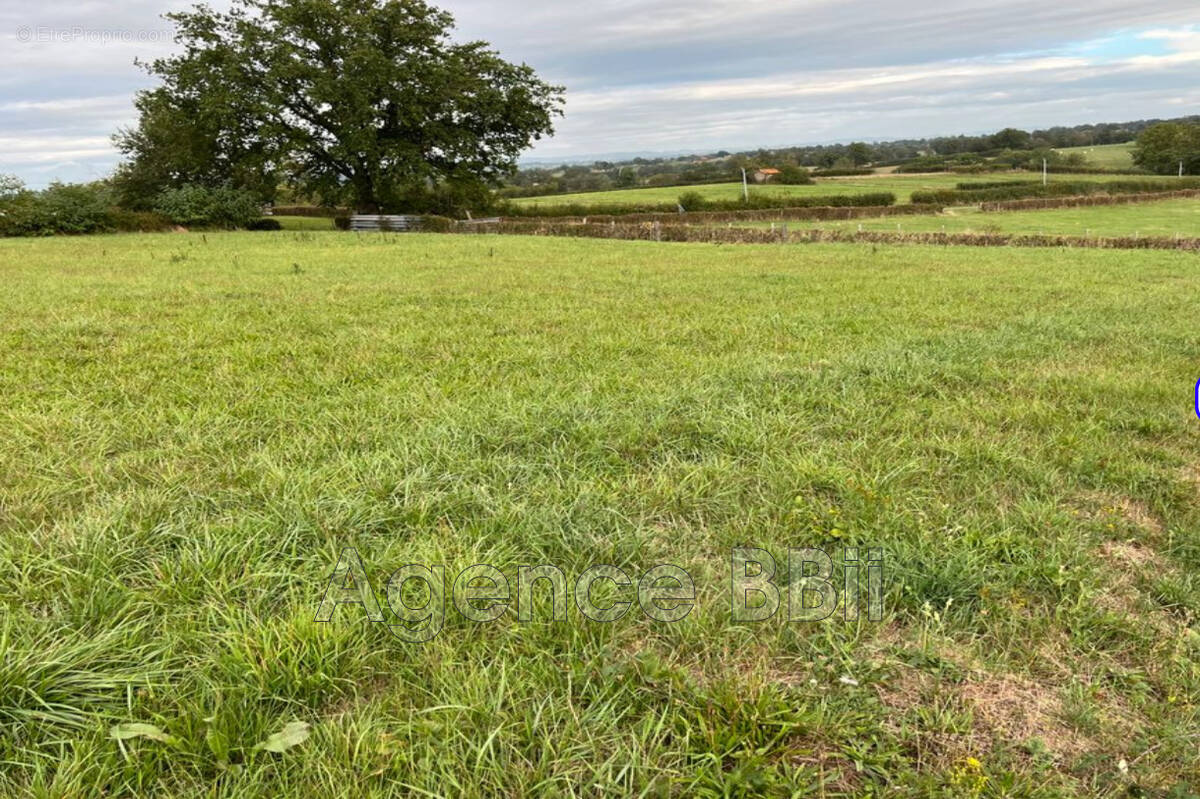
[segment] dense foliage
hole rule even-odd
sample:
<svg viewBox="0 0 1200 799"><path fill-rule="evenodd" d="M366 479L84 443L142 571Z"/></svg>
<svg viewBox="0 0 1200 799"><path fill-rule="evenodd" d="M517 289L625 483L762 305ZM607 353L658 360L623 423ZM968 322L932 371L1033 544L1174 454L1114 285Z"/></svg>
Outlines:
<svg viewBox="0 0 1200 799"><path fill-rule="evenodd" d="M1200 122L1186 123L1164 123L1150 127L1139 136L1133 156L1134 163L1147 170L1159 174L1178 174L1181 167L1184 174L1191 175L1200 174Z"/></svg>
<svg viewBox="0 0 1200 799"><path fill-rule="evenodd" d="M105 182L82 184L53 183L41 191L29 190L13 176L0 176L0 236L42 236L60 234L85 234L111 232L148 232L169 227L169 221L160 215L126 210L116 206L111 186Z"/></svg>
<svg viewBox="0 0 1200 799"><path fill-rule="evenodd" d="M253 193L247 190L228 187L211 188L194 184L161 192L155 204L155 210L178 225L224 228L228 229L246 227L262 215L262 207Z"/></svg>

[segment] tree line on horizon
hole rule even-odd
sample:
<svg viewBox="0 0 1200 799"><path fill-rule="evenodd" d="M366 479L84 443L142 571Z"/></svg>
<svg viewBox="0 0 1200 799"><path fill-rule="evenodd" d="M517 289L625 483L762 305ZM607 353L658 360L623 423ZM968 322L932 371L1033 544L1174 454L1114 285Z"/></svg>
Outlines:
<svg viewBox="0 0 1200 799"><path fill-rule="evenodd" d="M740 180L742 169L795 167L828 175L868 172L867 167L898 166L903 171L938 171L959 167L963 171L983 171L987 162L1003 168L1040 168L1043 159L1060 168L1084 167L1087 159L1077 154L1060 154L1059 149L1129 143L1154 127L1159 130L1135 151L1135 167L1159 174L1174 174L1180 160L1185 160L1185 174L1200 174L1200 164L1191 161L1200 158L1200 145L1189 141L1187 131L1200 129L1200 115L1165 120L1159 119L1052 127L1031 132L1009 127L993 134L948 136L878 142L857 142L750 150L734 153L725 150L681 156L527 167L520 170L507 181L504 195L514 197L611 190L649 186L682 186ZM1137 161L1137 153L1145 151L1145 157Z"/></svg>

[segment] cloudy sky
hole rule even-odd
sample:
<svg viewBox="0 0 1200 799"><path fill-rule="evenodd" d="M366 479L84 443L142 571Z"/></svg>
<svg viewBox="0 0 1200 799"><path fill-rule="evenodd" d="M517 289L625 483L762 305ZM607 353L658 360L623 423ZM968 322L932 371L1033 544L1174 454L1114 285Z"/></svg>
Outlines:
<svg viewBox="0 0 1200 799"><path fill-rule="evenodd" d="M762 146L984 132L1011 125L1027 128L1200 113L1200 8L1195 0L1163 0L1150 4L1125 0L947 0L921 8L910 0L562 0L442 0L458 21L460 37L491 40L509 60L525 61L568 90L567 113L553 139L541 143L531 155L544 158L641 151L707 151ZM0 10L0 173L15 173L31 184L102 177L117 160L108 136L134 121L130 96L148 80L132 62L170 51L170 27L158 16L191 3L172 0L62 0L49 3L5 2Z"/></svg>

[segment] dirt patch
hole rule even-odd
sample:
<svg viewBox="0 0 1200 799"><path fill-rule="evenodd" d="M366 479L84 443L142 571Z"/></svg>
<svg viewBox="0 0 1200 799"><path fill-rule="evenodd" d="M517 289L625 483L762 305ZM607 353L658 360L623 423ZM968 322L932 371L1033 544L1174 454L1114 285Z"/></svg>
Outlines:
<svg viewBox="0 0 1200 799"><path fill-rule="evenodd" d="M1161 522L1149 509L1145 504L1135 500L1123 499L1117 506L1118 511L1123 518L1141 528L1153 533L1158 534L1164 530Z"/></svg>
<svg viewBox="0 0 1200 799"><path fill-rule="evenodd" d="M1200 465L1193 464L1183 468L1182 472L1182 476L1184 480L1192 484L1195 489L1200 493Z"/></svg>
<svg viewBox="0 0 1200 799"><path fill-rule="evenodd" d="M818 772L823 790L849 794L855 792L862 787L862 778L854 763L839 752L816 746L809 751L797 753L791 757L793 763L810 768Z"/></svg>
<svg viewBox="0 0 1200 799"><path fill-rule="evenodd" d="M1096 549L1097 556L1106 564L1105 573L1109 578L1109 588L1098 596L1096 605L1113 613L1148 625L1161 637L1174 637L1180 629L1180 622L1147 598L1138 585L1141 580L1170 573L1172 569L1157 552L1136 541L1110 541L1102 544Z"/></svg>
<svg viewBox="0 0 1200 799"><path fill-rule="evenodd" d="M1102 544L1098 550L1098 556L1111 566L1119 570L1126 569L1130 566L1140 569L1152 568L1163 569L1165 564L1156 552L1136 541L1110 541Z"/></svg>
<svg viewBox="0 0 1200 799"><path fill-rule="evenodd" d="M1010 675L989 675L976 677L962 687L961 697L973 712L976 729L992 740L1001 739L1017 743L1038 739L1059 759L1074 759L1089 750L1091 741L1073 730L1062 721L1062 703L1055 689Z"/></svg>
<svg viewBox="0 0 1200 799"><path fill-rule="evenodd" d="M915 668L904 668L893 678L878 686L876 690L881 702L887 707L895 710L906 711L926 705L932 700L939 690L939 682L934 675Z"/></svg>
<svg viewBox="0 0 1200 799"><path fill-rule="evenodd" d="M1088 507L1091 518L1108 522L1110 526L1115 526L1115 520L1121 520L1138 528L1153 536L1163 533L1163 524L1144 502L1132 499L1101 494L1088 494L1083 499Z"/></svg>

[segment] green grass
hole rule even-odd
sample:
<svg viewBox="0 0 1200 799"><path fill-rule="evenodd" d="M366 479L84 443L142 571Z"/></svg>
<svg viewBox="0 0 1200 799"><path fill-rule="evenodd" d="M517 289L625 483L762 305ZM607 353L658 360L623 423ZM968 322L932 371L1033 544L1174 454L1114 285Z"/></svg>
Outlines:
<svg viewBox="0 0 1200 799"><path fill-rule="evenodd" d="M1200 237L1200 199L1177 199L1150 203L1025 211L985 213L972 209L954 209L940 215L879 218L842 221L788 223L792 229L810 228L857 230L918 232L1051 234L1102 237L1150 236L1165 237ZM756 227L769 227L770 223L738 223Z"/></svg>
<svg viewBox="0 0 1200 799"><path fill-rule="evenodd" d="M1114 169L1133 169L1132 152L1135 142L1118 144L1058 149L1058 152L1065 154L1080 153L1086 158L1090 166Z"/></svg>
<svg viewBox="0 0 1200 799"><path fill-rule="evenodd" d="M1200 639L1193 625L1200 608L1200 424L1192 413L1200 261L1188 253L849 246L718 246L482 236L296 233L122 236L0 241L0 560L0 726L0 796L630 796L1160 797L1200 775ZM550 622L543 602L531 622L468 623L449 610L444 631L430 644L404 644L347 605L326 625L312 619L342 547L359 550L376 588L401 564L494 564L512 577L518 564L554 563L573 578L591 563L619 563L635 578L659 562L691 570L698 606L676 625L651 622L637 611L614 623ZM729 621L729 547L880 546L887 554L884 621L736 624ZM293 720L311 723L312 737L281 755L255 748ZM172 738L110 740L111 725L153 723Z"/></svg>
<svg viewBox="0 0 1200 799"><path fill-rule="evenodd" d="M285 231L331 231L336 230L333 219L324 217L280 216L268 217L279 222Z"/></svg>
<svg viewBox="0 0 1200 799"><path fill-rule="evenodd" d="M816 180L813 184L796 186L776 185L751 186L749 191L774 196L797 196L850 195L881 192L893 192L900 203L906 203L914 190L951 189L961 182L1034 180L1039 176L1029 173L1005 173L1001 174L967 175L949 174L925 175L882 175L875 177L835 178ZM683 187L660 187L546 196L513 200L517 204L540 205L564 205L574 203L599 204L650 203L673 203L685 192L695 191L710 199L735 199L741 196L742 188L740 182ZM1049 176L1052 181L1105 180L1123 179L1119 176L1057 174Z"/></svg>

